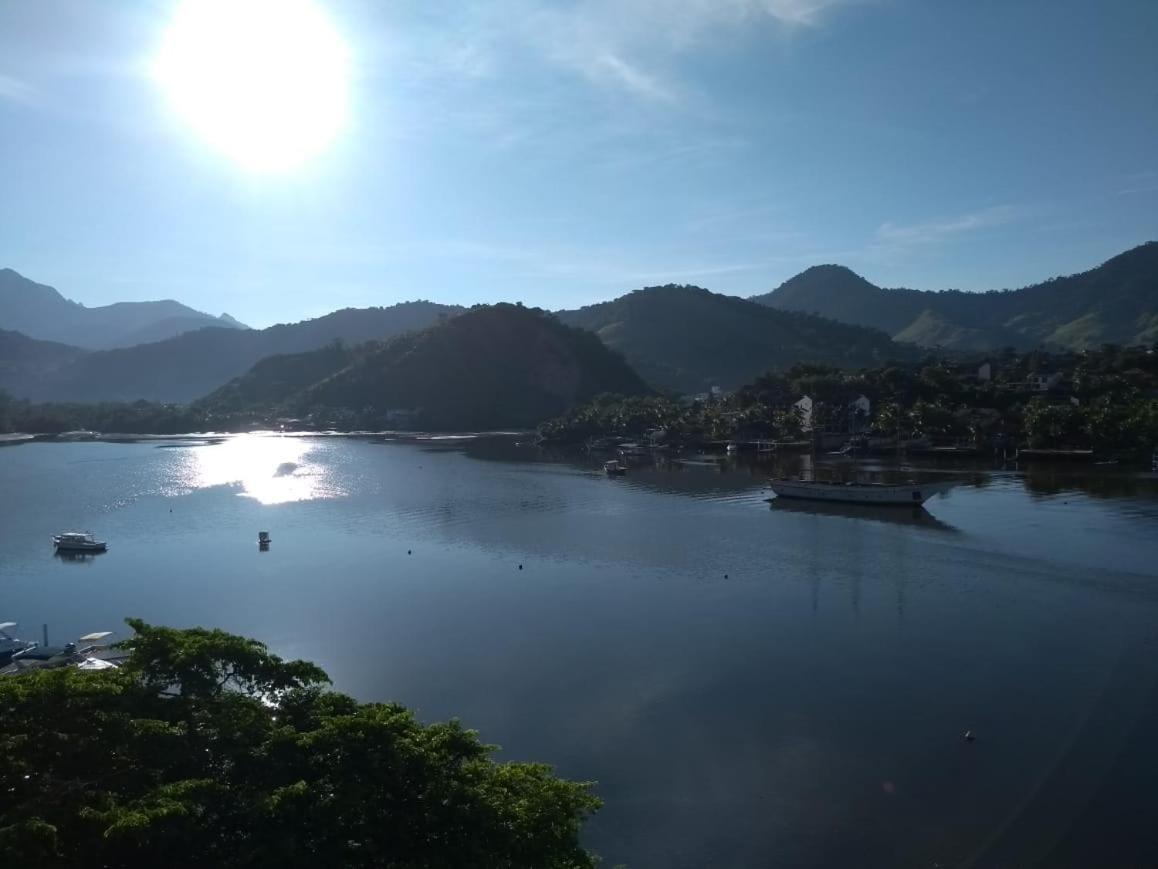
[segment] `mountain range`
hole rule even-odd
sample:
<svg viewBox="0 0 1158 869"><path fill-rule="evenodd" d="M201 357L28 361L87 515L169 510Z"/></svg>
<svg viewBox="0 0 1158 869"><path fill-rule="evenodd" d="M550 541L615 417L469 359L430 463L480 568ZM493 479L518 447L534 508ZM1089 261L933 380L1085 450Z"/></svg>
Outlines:
<svg viewBox="0 0 1158 869"><path fill-rule="evenodd" d="M752 301L780 310L814 313L849 323L884 330L896 341L960 351L987 351L1009 346L1022 350L1040 346L1077 350L1113 343L1126 345L1158 342L1158 242L1151 242L1122 253L1088 272L1053 279L1017 290L977 292L882 289L841 265L824 265L811 268Z"/></svg>
<svg viewBox="0 0 1158 869"><path fill-rule="evenodd" d="M909 350L894 343L884 332L810 315L776 310L744 299L718 294L696 286L668 285L637 290L615 300L557 314L563 322L595 332L607 346L622 353L650 384L677 392L704 392L714 385L733 390L771 368L788 367L797 362L826 363L855 369L911 355Z"/></svg>
<svg viewBox="0 0 1158 869"><path fill-rule="evenodd" d="M67 299L52 287L37 283L10 269L0 269L0 328L17 331L33 338L67 344L86 349L105 349L130 346L163 340L186 332L210 326L235 329L248 328L227 314L215 317L172 300L118 303L90 308Z"/></svg>
<svg viewBox="0 0 1158 869"><path fill-rule="evenodd" d="M336 340L356 344L425 328L462 309L417 300L383 308L345 309L311 320L290 324L281 324L262 329L203 328L154 343L88 353L25 380L22 388L7 387L16 394L42 400L69 401L132 401L140 399L181 404L203 396L246 371L265 356L313 350Z"/></svg>
<svg viewBox="0 0 1158 869"><path fill-rule="evenodd" d="M770 369L807 361L854 368L915 358L927 348L985 352L1007 346L1079 348L1110 342L1126 344L1158 341L1158 242L1123 253L1091 271L1012 291L976 293L881 289L841 265L811 267L768 294L747 300L692 286L669 285L636 290L612 301L538 317L588 332L626 360L649 387L684 393L738 387ZM87 309L7 269L0 272L0 389L33 400L191 402L230 385L235 401L282 406L307 391L323 407L339 395L371 397L370 372L388 378L390 388L379 397L391 402L418 400L391 376L406 369L415 383L423 382L422 370L405 367L436 345L447 359L507 359L481 349L477 329L442 328L464 314L462 308L418 301L383 308L345 309L312 320L255 330L207 316L175 302L129 303ZM32 315L52 309L61 311L60 319L113 318L121 336L162 334L206 319L216 324L134 346L95 350L90 346L108 340L82 335L88 346L53 339L62 327ZM487 374L463 369L464 383L491 383ZM503 376L527 390L539 389L506 368ZM475 341L474 350L450 347L452 341ZM504 334L525 338L532 333L510 328ZM358 382L347 395L338 384ZM274 377L281 377L280 393L270 385ZM477 313L466 324L488 322ZM314 357L291 357L323 349ZM227 406L224 393L213 398Z"/></svg>
<svg viewBox="0 0 1158 869"><path fill-rule="evenodd" d="M510 426L529 427L604 392L638 396L651 391L625 360L588 331L567 326L546 312L509 304L476 307L427 329L351 348L336 343L313 351L271 357L194 405L195 409L219 415L255 409L321 416L346 413L356 427L406 425L429 429L483 429Z"/></svg>

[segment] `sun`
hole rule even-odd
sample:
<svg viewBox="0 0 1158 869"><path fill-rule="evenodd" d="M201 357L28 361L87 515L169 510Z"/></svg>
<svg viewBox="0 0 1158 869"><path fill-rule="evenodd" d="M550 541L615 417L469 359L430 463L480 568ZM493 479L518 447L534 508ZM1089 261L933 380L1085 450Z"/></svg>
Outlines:
<svg viewBox="0 0 1158 869"><path fill-rule="evenodd" d="M344 41L322 10L312 0L180 0L154 59L153 73L176 112L207 145L249 170L276 171L294 168L326 148L345 126L348 104L348 52Z"/></svg>

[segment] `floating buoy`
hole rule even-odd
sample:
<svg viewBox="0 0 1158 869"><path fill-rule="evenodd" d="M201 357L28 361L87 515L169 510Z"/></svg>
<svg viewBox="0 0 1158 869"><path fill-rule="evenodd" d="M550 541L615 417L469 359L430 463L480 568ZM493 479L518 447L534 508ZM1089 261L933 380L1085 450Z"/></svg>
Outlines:
<svg viewBox="0 0 1158 869"><path fill-rule="evenodd" d="M407 554L410 555L412 554L412 550L409 550L408 548Z"/></svg>
<svg viewBox="0 0 1158 869"><path fill-rule="evenodd" d="M521 564L519 564L518 567L519 570L521 570L523 569L523 565Z"/></svg>
<svg viewBox="0 0 1158 869"><path fill-rule="evenodd" d="M729 577L729 576L726 572L724 575L724 579L728 579Z"/></svg>

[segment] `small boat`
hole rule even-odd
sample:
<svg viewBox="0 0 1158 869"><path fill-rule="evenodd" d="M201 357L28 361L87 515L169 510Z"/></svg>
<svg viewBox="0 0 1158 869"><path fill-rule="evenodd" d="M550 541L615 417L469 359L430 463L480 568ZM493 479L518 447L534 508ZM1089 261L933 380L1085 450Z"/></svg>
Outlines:
<svg viewBox="0 0 1158 869"><path fill-rule="evenodd" d="M12 630L17 627L17 623L13 622L0 623L0 667L7 665L10 661L13 655L28 649L34 644L17 638L12 634Z"/></svg>
<svg viewBox="0 0 1158 869"><path fill-rule="evenodd" d="M53 542L56 549L63 552L103 552L107 550L107 544L103 541L97 540L90 532L63 532L53 537Z"/></svg>
<svg viewBox="0 0 1158 869"><path fill-rule="evenodd" d="M25 648L13 654L0 674L11 675L35 669L49 669L70 666L77 666L83 669L107 669L117 666L116 660L125 656L108 648L108 639L113 632L101 631L87 634L62 646L54 646L31 643Z"/></svg>
<svg viewBox="0 0 1158 869"><path fill-rule="evenodd" d="M848 482L842 483L783 479L771 481L770 487L778 497L884 506L919 506L934 495L946 490L950 484L909 483L897 485L877 483Z"/></svg>
<svg viewBox="0 0 1158 869"><path fill-rule="evenodd" d="M611 460L604 463L603 467L606 474L610 476L618 476L625 475L628 467L618 460Z"/></svg>
<svg viewBox="0 0 1158 869"><path fill-rule="evenodd" d="M268 549L271 539L268 531L260 531L258 535L258 543L260 549Z"/></svg>

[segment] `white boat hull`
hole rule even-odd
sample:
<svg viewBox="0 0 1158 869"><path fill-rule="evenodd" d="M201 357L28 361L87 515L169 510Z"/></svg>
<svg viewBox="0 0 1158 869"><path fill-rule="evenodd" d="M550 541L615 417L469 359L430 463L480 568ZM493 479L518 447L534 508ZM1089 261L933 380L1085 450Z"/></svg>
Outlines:
<svg viewBox="0 0 1158 869"><path fill-rule="evenodd" d="M776 480L771 482L771 488L778 497L809 500L887 506L919 506L935 494L944 490L944 485L915 483L902 485L839 483Z"/></svg>

